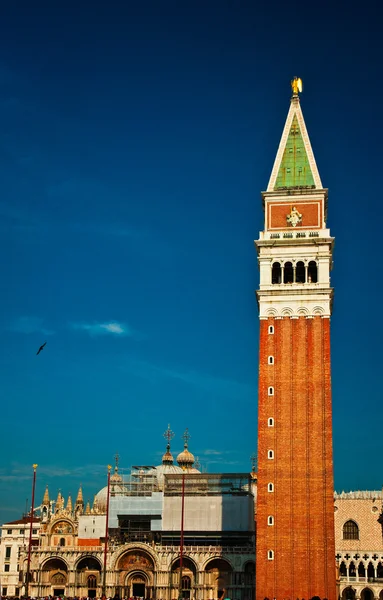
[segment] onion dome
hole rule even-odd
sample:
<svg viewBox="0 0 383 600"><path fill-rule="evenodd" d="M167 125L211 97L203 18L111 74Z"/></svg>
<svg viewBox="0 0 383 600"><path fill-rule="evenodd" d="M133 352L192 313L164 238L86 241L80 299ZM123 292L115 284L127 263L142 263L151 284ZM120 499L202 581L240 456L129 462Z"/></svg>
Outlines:
<svg viewBox="0 0 383 600"><path fill-rule="evenodd" d="M170 424L169 424L167 429L163 435L167 440L168 442L166 447L166 451L162 458L162 464L165 465L173 465L173 457L170 451L170 442L173 438L175 434L174 433L170 428Z"/></svg>
<svg viewBox="0 0 383 600"><path fill-rule="evenodd" d="M190 435L187 428L183 436L184 442L184 449L177 457L177 462L180 467L184 470L188 470L192 469L195 461L195 457L188 449L188 440L190 439Z"/></svg>
<svg viewBox="0 0 383 600"><path fill-rule="evenodd" d="M119 456L117 453L115 456L115 463L114 474L110 477L110 481L112 485L117 484L121 484L122 482L122 477L119 473L118 470L118 466Z"/></svg>

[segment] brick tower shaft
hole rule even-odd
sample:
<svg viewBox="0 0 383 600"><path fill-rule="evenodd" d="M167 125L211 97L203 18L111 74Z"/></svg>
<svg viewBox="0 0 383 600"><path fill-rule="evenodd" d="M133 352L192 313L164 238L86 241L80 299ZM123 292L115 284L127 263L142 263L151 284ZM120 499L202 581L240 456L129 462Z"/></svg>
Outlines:
<svg viewBox="0 0 383 600"><path fill-rule="evenodd" d="M256 600L272 599L283 600L309 599L314 596L336 600L332 439L330 339L330 323L332 292L330 285L333 239L326 227L327 191L322 186L301 111L298 95L295 90L268 188L263 194L265 213L265 228L256 243L261 274L260 287L257 293L260 316L257 526Z"/></svg>

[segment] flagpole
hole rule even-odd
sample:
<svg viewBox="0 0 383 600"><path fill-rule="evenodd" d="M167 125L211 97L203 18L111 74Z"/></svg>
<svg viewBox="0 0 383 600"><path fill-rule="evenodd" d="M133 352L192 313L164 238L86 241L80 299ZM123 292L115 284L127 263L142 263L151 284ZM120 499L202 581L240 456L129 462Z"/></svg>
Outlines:
<svg viewBox="0 0 383 600"><path fill-rule="evenodd" d="M108 464L108 478L107 489L106 512L106 525L105 534L104 557L103 581L102 586L102 596L106 596L106 573L107 561L108 539L109 513L109 507L110 485L110 473L112 467Z"/></svg>
<svg viewBox="0 0 383 600"><path fill-rule="evenodd" d="M179 586L179 600L182 600L182 584L183 562L183 558L184 536L184 512L185 490L185 474L183 471L182 476L182 482L181 505L181 524L180 547L180 563Z"/></svg>
<svg viewBox="0 0 383 600"><path fill-rule="evenodd" d="M29 544L28 551L27 568L25 586L25 595L28 599L29 588L30 570L31 552L32 542L33 522L34 508L35 490L36 476L36 472L38 465L33 463L33 473L32 496L32 503L30 517L30 521Z"/></svg>

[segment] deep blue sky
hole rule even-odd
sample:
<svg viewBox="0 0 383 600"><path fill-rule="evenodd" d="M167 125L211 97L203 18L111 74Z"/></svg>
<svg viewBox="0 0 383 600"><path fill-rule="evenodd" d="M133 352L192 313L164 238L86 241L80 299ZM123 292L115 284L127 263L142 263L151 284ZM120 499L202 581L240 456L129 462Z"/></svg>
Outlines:
<svg viewBox="0 0 383 600"><path fill-rule="evenodd" d="M162 435L169 422L176 435L172 447L175 455L182 448L182 431L190 427L190 448L208 471L247 471L256 446L258 325L254 291L259 283L254 241L262 227L261 190L265 190L289 106L291 77L303 78L302 107L322 180L329 189L329 226L337 241L332 282L336 290L332 329L335 473L336 489L380 488L383 482L381 464L383 450L381 384L382 297L381 250L382 95L380 23L373 4L347 4L347 11L333 3L228 1L52 2L2 2L0 23L0 249L2 258L0 299L2 428L0 462L0 522L20 516L30 495L31 463L39 462L37 499L48 482L52 495L75 493L81 481L86 500L105 484L106 466L117 449L127 472L132 464L158 464L166 446ZM36 358L37 347L47 339L46 349Z"/></svg>

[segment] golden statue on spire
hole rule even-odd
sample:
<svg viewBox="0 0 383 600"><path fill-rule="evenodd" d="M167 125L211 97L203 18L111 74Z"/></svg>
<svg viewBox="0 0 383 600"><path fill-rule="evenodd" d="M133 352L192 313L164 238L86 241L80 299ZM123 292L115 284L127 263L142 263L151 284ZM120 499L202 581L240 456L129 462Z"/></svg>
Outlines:
<svg viewBox="0 0 383 600"><path fill-rule="evenodd" d="M292 92L293 90L293 96L298 96L298 92L301 93L302 93L303 88L303 84L301 78L294 77L294 78L291 82Z"/></svg>

